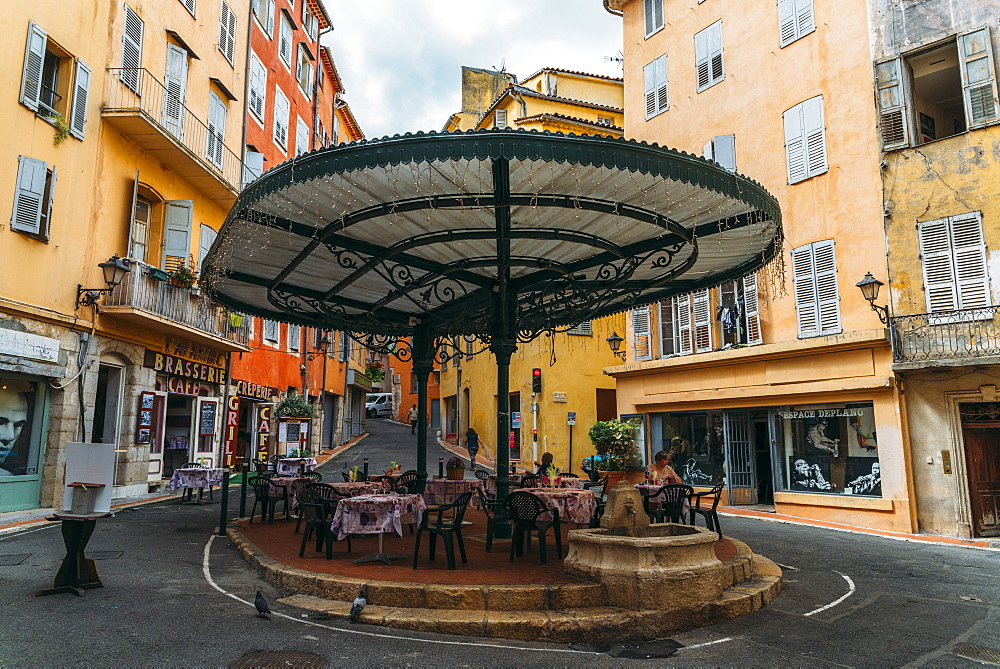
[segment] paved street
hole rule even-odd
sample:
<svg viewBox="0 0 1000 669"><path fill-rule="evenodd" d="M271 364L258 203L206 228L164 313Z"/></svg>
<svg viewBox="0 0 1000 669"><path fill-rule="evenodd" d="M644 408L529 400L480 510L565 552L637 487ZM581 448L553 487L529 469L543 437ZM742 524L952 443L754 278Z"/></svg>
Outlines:
<svg viewBox="0 0 1000 669"><path fill-rule="evenodd" d="M300 651L320 654L333 666L420 665L493 666L602 666L627 662L602 653L574 651L564 646L488 639L447 637L302 617L302 612L276 603L287 593L258 579L224 538L216 538L219 492L214 503L197 506L167 502L127 510L100 522L89 546L105 585L81 598L65 595L35 598L34 591L51 584L64 550L57 524L0 536L0 565L26 558L17 565L0 566L0 639L0 665L181 666L226 666L253 650ZM686 647L659 663L676 665L861 666L970 666L977 664L954 653L975 654L976 646L1000 648L1000 553L946 546L921 545L877 537L725 516L722 529L785 567L786 589L774 602L757 613L673 637ZM408 429L380 420L371 427L372 435L323 469L332 473L366 453L381 466L383 456L410 467L413 444ZM259 587L277 613L270 621L257 618L250 602ZM239 499L234 488L231 509Z"/></svg>

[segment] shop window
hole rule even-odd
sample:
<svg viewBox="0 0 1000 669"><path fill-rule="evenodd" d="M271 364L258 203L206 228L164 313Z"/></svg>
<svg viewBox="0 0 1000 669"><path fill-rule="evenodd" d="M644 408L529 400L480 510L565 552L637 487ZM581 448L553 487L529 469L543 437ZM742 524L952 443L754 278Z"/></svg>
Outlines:
<svg viewBox="0 0 1000 669"><path fill-rule="evenodd" d="M664 28L664 13L663 6L664 0L644 0L643 4L644 18L645 38L649 38L653 34Z"/></svg>
<svg viewBox="0 0 1000 669"><path fill-rule="evenodd" d="M961 35L945 44L875 63L876 82L882 144L884 150L920 145L933 140L959 134L971 129L997 123L1000 119L1000 107L997 100L996 78L989 29L983 28Z"/></svg>
<svg viewBox="0 0 1000 669"><path fill-rule="evenodd" d="M37 475L42 439L42 426L45 386L39 382L20 377L0 376L0 477ZM0 510L4 504L0 502Z"/></svg>
<svg viewBox="0 0 1000 669"><path fill-rule="evenodd" d="M697 86L697 91L701 92L724 80L725 76L723 56L722 21L720 20L696 34L694 38L695 42Z"/></svg>
<svg viewBox="0 0 1000 669"><path fill-rule="evenodd" d="M722 480L725 475L724 425L722 412L679 412L667 414L653 414L654 433L658 435L659 441L651 440L649 456L653 457L661 449L670 455L668 462L685 484L695 486L710 486Z"/></svg>
<svg viewBox="0 0 1000 669"><path fill-rule="evenodd" d="M792 492L826 493L882 497L878 447L873 405L869 403L855 403L781 407L776 412L776 462L779 473L777 480L779 489Z"/></svg>
<svg viewBox="0 0 1000 669"><path fill-rule="evenodd" d="M82 141L85 132L91 70L82 60L75 58L55 43L39 25L29 22L22 76L20 102L42 117L54 123L60 119L69 126L69 133Z"/></svg>
<svg viewBox="0 0 1000 669"><path fill-rule="evenodd" d="M11 222L11 229L47 243L49 240L56 174L55 166L50 166L43 161L20 155Z"/></svg>

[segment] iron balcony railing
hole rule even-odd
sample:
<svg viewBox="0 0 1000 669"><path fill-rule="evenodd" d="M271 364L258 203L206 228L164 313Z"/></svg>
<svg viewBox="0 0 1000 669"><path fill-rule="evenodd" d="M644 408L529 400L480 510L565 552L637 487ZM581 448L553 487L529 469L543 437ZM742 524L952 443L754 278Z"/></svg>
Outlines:
<svg viewBox="0 0 1000 669"><path fill-rule="evenodd" d="M162 271L137 261L132 261L131 269L120 284L106 296L103 303L105 307L122 306L148 312L175 322L245 346L249 345L253 318L230 312L201 295L200 291L174 285L153 275Z"/></svg>
<svg viewBox="0 0 1000 669"><path fill-rule="evenodd" d="M184 103L183 92L179 84L166 86L158 80L145 68L107 68L107 99L103 112L130 112L142 115L148 122L175 139L191 152L208 171L212 172L233 190L238 192L243 176L243 164L239 157L225 145L223 132L207 125L188 109Z"/></svg>
<svg viewBox="0 0 1000 669"><path fill-rule="evenodd" d="M957 361L996 356L1000 356L1000 305L981 308L892 317L890 318L894 363L913 363L941 361Z"/></svg>

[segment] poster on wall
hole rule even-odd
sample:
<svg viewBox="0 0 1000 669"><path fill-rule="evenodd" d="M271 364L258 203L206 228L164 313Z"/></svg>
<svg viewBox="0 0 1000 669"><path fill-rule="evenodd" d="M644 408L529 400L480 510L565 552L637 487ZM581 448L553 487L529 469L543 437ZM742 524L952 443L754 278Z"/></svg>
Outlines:
<svg viewBox="0 0 1000 669"><path fill-rule="evenodd" d="M809 456L805 455L798 457L789 455L790 489L797 491L829 491L833 488L830 483L831 478L830 469L831 458L823 456Z"/></svg>
<svg viewBox="0 0 1000 669"><path fill-rule="evenodd" d="M877 441L873 417L873 412L869 410L860 415L850 417L850 432L845 439L848 445L848 457L866 456L871 457L877 454Z"/></svg>
<svg viewBox="0 0 1000 669"><path fill-rule="evenodd" d="M723 474L721 465L714 464L711 458L707 457L683 457L679 468L675 468L678 474L686 485L705 485L712 484L722 479Z"/></svg>
<svg viewBox="0 0 1000 669"><path fill-rule="evenodd" d="M878 458L868 457L851 457L847 459L845 493L861 495L881 496L880 464Z"/></svg>
<svg viewBox="0 0 1000 669"><path fill-rule="evenodd" d="M41 417L36 414L40 390L36 382L10 378L0 376L0 477L30 475L37 474L38 458L38 443L37 434Z"/></svg>
<svg viewBox="0 0 1000 669"><path fill-rule="evenodd" d="M841 439L839 422L836 418L818 417L806 418L806 434L805 438L806 446L805 455L821 456L825 455L833 457L840 457Z"/></svg>

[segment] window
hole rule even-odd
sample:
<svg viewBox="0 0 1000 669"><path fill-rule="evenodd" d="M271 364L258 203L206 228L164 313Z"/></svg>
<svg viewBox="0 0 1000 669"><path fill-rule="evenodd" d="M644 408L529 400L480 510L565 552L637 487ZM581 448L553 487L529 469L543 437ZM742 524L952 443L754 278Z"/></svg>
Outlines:
<svg viewBox="0 0 1000 669"><path fill-rule="evenodd" d="M705 146L703 152L704 157L714 161L728 171L732 172L736 172L735 143L735 135L714 136Z"/></svg>
<svg viewBox="0 0 1000 669"><path fill-rule="evenodd" d="M214 91L210 91L209 110L209 119L207 137L206 155L212 164L221 169L222 165L225 134L225 126L227 109L225 104Z"/></svg>
<svg viewBox="0 0 1000 669"><path fill-rule="evenodd" d="M875 68L882 145L884 150L913 146L962 133L968 130L996 123L1000 120L994 64L988 27L958 36L955 40L931 49L876 63Z"/></svg>
<svg viewBox="0 0 1000 669"><path fill-rule="evenodd" d="M297 127L295 153L296 156L309 152L309 127L301 118L297 118Z"/></svg>
<svg viewBox="0 0 1000 669"><path fill-rule="evenodd" d="M613 126L614 124L614 118L612 117L602 116L598 115L597 123L602 125Z"/></svg>
<svg viewBox="0 0 1000 669"><path fill-rule="evenodd" d="M717 288L717 301L715 311L719 348L724 349L740 346L754 345L762 343L759 315L756 274L751 274L740 280L727 282Z"/></svg>
<svg viewBox="0 0 1000 669"><path fill-rule="evenodd" d="M828 164L823 105L823 96L817 96L790 109L783 114L788 183L793 184L828 171Z"/></svg>
<svg viewBox="0 0 1000 669"><path fill-rule="evenodd" d="M41 116L47 118L63 116L69 124L71 135L82 141L85 133L91 69L82 60L74 58L49 39L47 33L35 23L29 22L21 84L20 102Z"/></svg>
<svg viewBox="0 0 1000 669"><path fill-rule="evenodd" d="M305 94L308 99L312 98L314 74L314 68L312 60L312 56L304 44L299 44L299 56L296 68L296 77L300 88Z"/></svg>
<svg viewBox="0 0 1000 669"><path fill-rule="evenodd" d="M266 101L266 93L267 71L256 54L251 53L250 60L249 105L250 112L262 123L264 122L265 107Z"/></svg>
<svg viewBox="0 0 1000 669"><path fill-rule="evenodd" d="M199 247L199 259L198 266L200 271L203 271L204 261L216 239L217 233L215 229L205 224L200 224Z"/></svg>
<svg viewBox="0 0 1000 669"><path fill-rule="evenodd" d="M986 260L986 248L983 235L982 216L979 211L918 223L917 227L927 309L928 313L984 308L991 305L991 292Z"/></svg>
<svg viewBox="0 0 1000 669"><path fill-rule="evenodd" d="M696 66L697 80L697 91L700 92L722 81L725 77L723 63L722 21L720 20L695 35Z"/></svg>
<svg viewBox="0 0 1000 669"><path fill-rule="evenodd" d="M226 1L222 0L221 6L220 23L220 35L218 47L230 64L233 64L235 46L236 32L236 16Z"/></svg>
<svg viewBox="0 0 1000 669"><path fill-rule="evenodd" d="M54 190L56 179L56 171L54 166L50 167L43 161L20 155L18 168L14 202L12 212L11 229L46 242L49 238Z"/></svg>
<svg viewBox="0 0 1000 669"><path fill-rule="evenodd" d="M196 0L179 0L191 14L193 16L195 16Z"/></svg>
<svg viewBox="0 0 1000 669"><path fill-rule="evenodd" d="M572 327L567 330L567 334L579 336L592 336L592 325L591 321L586 321ZM468 348L471 349L471 342L468 342ZM469 352L471 355L471 350Z"/></svg>
<svg viewBox="0 0 1000 669"><path fill-rule="evenodd" d="M131 242L129 256L141 262L145 262L147 258L149 232L151 224L152 203L146 199L137 197L133 211Z"/></svg>
<svg viewBox="0 0 1000 669"><path fill-rule="evenodd" d="M189 200L164 201L164 238L161 268L169 272L187 266L191 245L193 210L193 202Z"/></svg>
<svg viewBox="0 0 1000 669"><path fill-rule="evenodd" d="M738 280L727 282L714 289L705 289L677 296L659 303L659 327L660 357L669 357L754 345L762 343L756 275L752 274Z"/></svg>
<svg viewBox="0 0 1000 669"><path fill-rule="evenodd" d="M816 30L813 0L778 0L777 4L779 31L779 43L781 48Z"/></svg>
<svg viewBox="0 0 1000 669"><path fill-rule="evenodd" d="M418 385L418 374L411 374L411 394L416 394L419 392Z"/></svg>
<svg viewBox="0 0 1000 669"><path fill-rule="evenodd" d="M643 4L644 14L645 38L649 37L660 30L664 27L663 4L663 0L644 0Z"/></svg>
<svg viewBox="0 0 1000 669"><path fill-rule="evenodd" d="M256 150L253 146L247 145L244 156L244 186L261 176L263 171L264 155Z"/></svg>
<svg viewBox="0 0 1000 669"><path fill-rule="evenodd" d="M283 149L287 149L287 144L289 117L289 102L280 89L276 88L275 92L274 109L274 124L273 137L276 143Z"/></svg>
<svg viewBox="0 0 1000 669"><path fill-rule="evenodd" d="M288 325L288 346L290 350L299 351L301 344L301 327L294 325Z"/></svg>
<svg viewBox="0 0 1000 669"><path fill-rule="evenodd" d="M825 240L800 247L792 251L792 269L794 284L794 292L799 338L805 338L839 333L842 332L839 309L839 296L834 244L834 240Z"/></svg>
<svg viewBox="0 0 1000 669"><path fill-rule="evenodd" d="M303 28L310 40L315 41L318 39L318 19L312 13L304 1L302 8L302 20Z"/></svg>
<svg viewBox="0 0 1000 669"><path fill-rule="evenodd" d="M341 362L347 362L350 356L350 339L348 335L342 332L340 336L340 344L338 350L338 360Z"/></svg>
<svg viewBox="0 0 1000 669"><path fill-rule="evenodd" d="M667 110L669 106L667 80L667 57L665 54L645 65L644 70L644 82L646 113L645 117L647 120Z"/></svg>
<svg viewBox="0 0 1000 669"><path fill-rule="evenodd" d="M259 24L264 30L268 37L273 37L273 27L275 7L275 0L251 0L253 13Z"/></svg>
<svg viewBox="0 0 1000 669"><path fill-rule="evenodd" d="M269 320L263 320L263 339L267 342L275 344L279 341L279 326L277 321Z"/></svg>
<svg viewBox="0 0 1000 669"><path fill-rule="evenodd" d="M292 60L292 33L293 27L291 22L287 15L283 13L281 17L280 26L279 46L278 50L281 58L290 69Z"/></svg>
<svg viewBox="0 0 1000 669"><path fill-rule="evenodd" d="M495 110L494 117L494 128L503 129L508 127L507 122L507 111L498 109L499 110Z"/></svg>
<svg viewBox="0 0 1000 669"><path fill-rule="evenodd" d="M317 117L316 120L316 132L317 148L325 147L329 145L329 137L326 129L321 119Z"/></svg>
<svg viewBox="0 0 1000 669"><path fill-rule="evenodd" d="M140 95L139 84L139 79L141 64L142 43L144 27L144 22L125 4L124 11L124 27L122 37L122 60L120 77L122 82L133 91Z"/></svg>
<svg viewBox="0 0 1000 669"><path fill-rule="evenodd" d="M648 306L644 306L633 310L632 315L633 347L634 357L635 361L652 359L651 345L650 316L650 310Z"/></svg>

